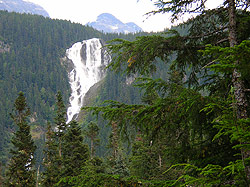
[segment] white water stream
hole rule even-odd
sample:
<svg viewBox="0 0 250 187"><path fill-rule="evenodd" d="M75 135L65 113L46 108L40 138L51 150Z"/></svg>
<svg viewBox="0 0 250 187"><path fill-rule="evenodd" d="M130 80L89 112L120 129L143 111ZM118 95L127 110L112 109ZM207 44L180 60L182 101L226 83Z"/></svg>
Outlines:
<svg viewBox="0 0 250 187"><path fill-rule="evenodd" d="M67 123L76 118L83 104L83 99L85 95L92 86L96 83L103 79L105 75L105 71L104 69L108 64L110 62L111 58L106 52L100 39L95 38L76 43L70 48L66 52L67 57L73 62L74 66L73 70L69 74L69 78L71 89L71 95L69 99L70 105L67 110Z"/></svg>

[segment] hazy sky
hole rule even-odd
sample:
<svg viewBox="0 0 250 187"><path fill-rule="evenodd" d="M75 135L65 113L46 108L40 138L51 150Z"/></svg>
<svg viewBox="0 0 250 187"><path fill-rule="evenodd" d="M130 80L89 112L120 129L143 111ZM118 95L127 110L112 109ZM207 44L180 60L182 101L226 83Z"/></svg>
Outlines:
<svg viewBox="0 0 250 187"><path fill-rule="evenodd" d="M88 22L93 21L102 13L110 13L120 20L125 23L130 22L134 22L139 26L145 31L161 31L168 27L169 28L171 27L171 23L168 14L161 14L153 15L149 17L143 15L148 12L157 9L154 5L154 0L92 0L26 0L37 4L43 7L49 14L51 18L65 19L84 24ZM210 0L210 2L215 3L221 0Z"/></svg>
<svg viewBox="0 0 250 187"><path fill-rule="evenodd" d="M144 14L155 9L154 2L150 0L96 0L26 0L37 4L43 7L49 14L51 18L54 18L70 20L74 22L78 22L84 24L88 22L93 21L102 13L110 13L120 20L125 23L130 22L134 22L144 30L147 31L158 31L170 26L169 16L160 14L159 15L151 16L148 19Z"/></svg>

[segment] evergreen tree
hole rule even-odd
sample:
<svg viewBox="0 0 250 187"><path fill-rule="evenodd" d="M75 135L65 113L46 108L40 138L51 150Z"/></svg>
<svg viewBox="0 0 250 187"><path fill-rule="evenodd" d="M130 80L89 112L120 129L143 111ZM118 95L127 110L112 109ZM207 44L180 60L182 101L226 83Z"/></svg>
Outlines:
<svg viewBox="0 0 250 187"><path fill-rule="evenodd" d="M0 186L3 186L3 183L4 179L3 181L2 171L2 167L0 163Z"/></svg>
<svg viewBox="0 0 250 187"><path fill-rule="evenodd" d="M58 149L59 157L62 157L62 144L63 138L65 134L65 131L67 127L66 120L66 108L64 104L61 92L58 92L56 96L57 101L56 102L56 116L54 120L55 120L56 132L57 130L56 135L58 143Z"/></svg>
<svg viewBox="0 0 250 187"><path fill-rule="evenodd" d="M249 101L247 101L246 90L246 84L243 80L242 74L240 70L237 66L241 63L239 58L234 60L236 61L231 62L234 67L231 73L232 80L231 83L233 87L234 91L234 101L233 103L237 120L246 120L248 117L248 109ZM172 19L176 19L180 16L184 15L186 13L191 13L202 12L202 14L206 14L205 8L206 8L204 0L194 1L196 0L188 1L184 0L180 1L171 0L173 1L163 1L165 0L156 2L159 8L160 8L158 12L170 12L172 15ZM224 13L228 16L227 24L228 34L227 39L231 48L233 48L238 44L239 40L239 35L237 32L237 22L238 21L236 9L242 9L243 12L246 12L249 5L249 0L224 0L223 5L226 8ZM250 148L241 149L241 154L243 161L243 163L250 159ZM246 176L248 181L250 181L250 163L244 165ZM241 142L244 144L249 144L249 142ZM217 41L218 45L221 41ZM217 9L213 12L218 11ZM248 37L244 39L249 39Z"/></svg>
<svg viewBox="0 0 250 187"><path fill-rule="evenodd" d="M53 20L36 15L15 13L15 12L0 11L0 43L1 47L0 60L0 78L1 82L0 87L0 115L1 119L0 126L0 134L1 138L0 145L0 160L3 164L3 171L5 171L5 167L10 156L9 151L11 135L10 128L13 128L11 120L8 116L11 110L11 105L18 93L19 89L26 93L27 102L33 113L35 118L34 129L40 129L39 134L43 134L43 131L46 127L47 121L53 121L54 101L54 97L58 89L62 91L64 101L68 100L70 93L70 85L68 84L67 71L71 69L70 64L63 60L61 57L65 56L65 50L70 47L73 43L92 38L101 38L106 41L118 37L131 39L136 37L132 34L127 35L123 34L112 34L102 33L90 27L86 27L82 25L63 20ZM43 145L43 135L36 140L39 145ZM37 149L37 155L41 155L42 149ZM37 166L43 160L39 157L37 160Z"/></svg>
<svg viewBox="0 0 250 187"><path fill-rule="evenodd" d="M9 165L7 175L7 183L6 181L7 186L31 186L31 187L35 186L35 177L34 162L35 162L34 158L34 154L36 147L32 139L30 132L30 127L28 124L28 116L30 115L30 111L27 105L26 100L24 94L20 92L15 102L14 106L14 110L11 116L14 122L18 128L13 137L11 141L14 147L11 151L12 156Z"/></svg>
<svg viewBox="0 0 250 187"><path fill-rule="evenodd" d="M64 143L62 151L63 151L63 160L64 170L63 175L66 176L75 176L79 174L84 164L89 158L89 150L87 144L83 143L84 138L82 134L81 128L77 122L75 121L71 121L68 128L64 138Z"/></svg>
<svg viewBox="0 0 250 187"><path fill-rule="evenodd" d="M118 129L118 124L116 122L112 122L112 130L110 138L110 146L112 149L112 156L113 160L117 160L119 155L119 141L120 141Z"/></svg>
<svg viewBox="0 0 250 187"><path fill-rule="evenodd" d="M75 176L79 175L81 172L82 168L85 164L85 163L89 158L89 152L88 145L83 143L84 138L82 134L81 128L77 122L73 120L67 125L69 125L64 137L63 141L62 152L62 156L63 164L62 162L63 167L62 170L61 179L58 184L60 186L69 186L65 183L65 179Z"/></svg>
<svg viewBox="0 0 250 187"><path fill-rule="evenodd" d="M44 165L45 167L45 171L43 175L44 180L43 181L43 185L46 186L48 185L51 186L55 185L60 179L62 174L63 169L63 165L62 148L65 134L67 126L66 121L66 109L63 101L61 92L58 92L56 96L56 115L54 119L54 129L52 129L52 125L48 124L47 133L47 140L46 144Z"/></svg>
<svg viewBox="0 0 250 187"><path fill-rule="evenodd" d="M57 161L59 156L58 152L58 148L57 144L55 140L55 132L53 131L50 123L47 124L46 140L46 144L44 152L45 157L43 163L45 170L43 173L42 178L43 178L42 181L43 186L53 186L57 182L56 180L58 175L58 168Z"/></svg>
<svg viewBox="0 0 250 187"><path fill-rule="evenodd" d="M132 155L130 158L130 167L131 175L134 176L135 176L141 179L150 179L150 177L154 176L152 175L153 169L155 169L157 168L154 162L153 164L152 161L154 158L152 154L154 154L151 150L150 152L150 147L145 145L142 141L143 140L139 140L134 143L132 147ZM145 164L146 163L148 164Z"/></svg>
<svg viewBox="0 0 250 187"><path fill-rule="evenodd" d="M112 154L107 158L107 164L109 167L107 173L109 173L115 175L119 175L122 177L128 176L129 175L129 171L127 165L127 159L125 156L121 141L119 134L118 123L114 122L111 123L112 130L109 138L109 143L108 147L112 150Z"/></svg>
<svg viewBox="0 0 250 187"><path fill-rule="evenodd" d="M91 159L93 159L95 155L95 148L98 144L100 140L100 139L97 138L98 134L99 134L99 130L100 130L96 123L92 122L90 122L87 127L87 129L86 133L87 137L89 137L91 142L90 143L90 151Z"/></svg>
<svg viewBox="0 0 250 187"><path fill-rule="evenodd" d="M171 70L177 69L188 84L179 85L169 80L165 81L160 79L156 80L140 77L138 86L146 92L146 96L142 99L148 103L141 105L129 105L122 103L110 101L108 106L91 108L97 112L102 112L105 119L117 122L120 129L128 129L127 125L132 125L140 129L148 139L166 140L157 149L163 149L163 154L159 154L160 167L163 159L170 164L186 163L189 171L180 169L175 179L180 185L180 179L185 178L182 184L201 185L209 181L209 185L242 184L247 184L250 177L249 152L249 124L248 111L250 111L245 85L249 85L249 78L241 76L243 71L241 67L245 62L244 58L239 57L240 51L234 52L237 42L250 38L246 28L241 28L241 32L246 34L239 34L239 29L235 26L244 23L249 24L248 1L225 0L223 5L213 10L206 9L204 0L172 0L168 1L160 0L155 3L160 9L151 13L171 13L174 21L187 13L200 13L197 17L190 19L183 27L188 31L184 34L178 31L179 28L157 35L138 37L134 42L118 39L108 46L111 53L115 54L110 67L114 70L125 71L127 75L135 74L148 75L156 70L156 62L163 61L171 65ZM233 89L233 109L227 100ZM205 58L202 54L201 50L210 51ZM242 48L246 57L248 48L246 46ZM237 153L242 155L242 160L236 160L240 157L234 157ZM217 46L208 49L204 46L208 44ZM239 172L229 171L236 166ZM218 57L217 52L225 54ZM199 178L201 183L193 182ZM196 169L198 167L204 167L204 170ZM240 183L236 183L236 179L241 179ZM200 170L200 175L205 176L201 177L196 173ZM231 112L227 112L226 108L230 108ZM178 183L170 183L172 187ZM241 149L235 151L232 147ZM222 150L228 150L226 155ZM245 171L246 177L241 176ZM224 171L228 172L224 178ZM213 174L211 167L215 169ZM210 112L205 113L205 109ZM208 67L212 68L211 72Z"/></svg>

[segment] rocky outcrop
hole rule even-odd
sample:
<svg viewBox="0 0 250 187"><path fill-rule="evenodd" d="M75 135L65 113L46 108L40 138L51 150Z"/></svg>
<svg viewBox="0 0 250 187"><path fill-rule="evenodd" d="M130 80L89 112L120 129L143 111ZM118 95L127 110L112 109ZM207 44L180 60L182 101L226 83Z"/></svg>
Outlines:
<svg viewBox="0 0 250 187"><path fill-rule="evenodd" d="M10 12L16 12L21 13L34 14L41 15L45 17L49 17L49 14L40 6L36 4L22 0L0 0L0 10L6 10Z"/></svg>
<svg viewBox="0 0 250 187"><path fill-rule="evenodd" d="M3 53L10 52L10 47L7 43L6 45L3 41L0 41L0 53Z"/></svg>
<svg viewBox="0 0 250 187"><path fill-rule="evenodd" d="M111 14L107 13L104 13L98 16L96 21L88 23L87 25L92 27L100 31L107 33L134 33L142 31L142 29L134 23L133 22L125 23L121 22L121 21Z"/></svg>
<svg viewBox="0 0 250 187"><path fill-rule="evenodd" d="M103 80L101 81L100 81L92 86L85 95L82 107L88 106L92 106L96 101L97 98L100 93L101 90L103 86L104 80ZM76 120L80 122L84 121L84 119L87 113L86 111L81 110L78 115L77 119Z"/></svg>

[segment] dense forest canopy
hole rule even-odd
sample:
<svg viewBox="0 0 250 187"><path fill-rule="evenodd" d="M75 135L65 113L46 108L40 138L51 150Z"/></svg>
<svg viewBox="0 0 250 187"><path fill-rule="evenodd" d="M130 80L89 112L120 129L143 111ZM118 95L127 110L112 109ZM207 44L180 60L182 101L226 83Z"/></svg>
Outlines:
<svg viewBox="0 0 250 187"><path fill-rule="evenodd" d="M1 115L0 130L1 139L0 144L0 158L3 169L9 159L9 155L11 134L15 131L16 128L9 115L11 112L17 94L22 91L27 98L28 105L32 111L30 117L32 135L38 147L36 154L37 163L41 163L42 159L42 151L45 138L46 125L48 121L53 121L55 106L55 96L57 91L61 91L66 107L70 93L70 88L67 74L68 69L68 65L62 60L65 56L66 49L70 48L74 43L92 38L101 38L106 41L119 37L131 40L136 36L132 34L105 34L95 30L90 27L86 27L80 24L75 24L68 21L58 20L54 20L35 15L12 13L5 11L0 11L0 91L1 95L0 104L0 117ZM111 75L114 77L117 75Z"/></svg>
<svg viewBox="0 0 250 187"><path fill-rule="evenodd" d="M167 76L167 81L161 79L139 78L137 86L145 91L142 100L146 104L134 105L129 105L111 100L107 106L85 108L93 111L97 114L101 112L105 119L110 120L110 124L116 124L121 133L133 125L138 134L134 143L135 149L132 148L131 167L134 175L140 178L153 179L166 179L164 184L169 186L180 185L237 185L248 186L250 177L249 154L249 141L248 137L249 131L249 120L248 116L249 110L249 77L245 75L249 73L248 63L249 35L248 29L249 23L248 1L225 0L222 6L212 10L206 9L205 5L206 1L166 1L162 0L155 2L159 9L150 13L171 13L173 21L188 13L200 13L196 17L189 20L182 26L189 31L184 35L177 30L173 29L161 35L145 36L139 37L134 41L116 39L108 46L110 51L116 55L110 66L113 70L122 71L129 75L137 74L148 75L157 69L156 64L159 59L169 64L170 70ZM155 167L149 168L143 166L148 155L156 159L149 162ZM152 168L158 168L158 174Z"/></svg>
<svg viewBox="0 0 250 187"><path fill-rule="evenodd" d="M250 182L249 111L249 54L250 49L249 34L250 19L248 1L240 0L225 0L223 5L212 10L206 9L204 0L160 0L155 2L159 9L150 13L171 13L173 21L188 13L200 13L185 23L164 32L155 34L121 35L112 35L100 33L88 27L84 27L67 22L36 17L27 20L43 19L51 23L48 34L49 37L52 32L55 36L65 29L51 30L54 24L60 28L68 24L68 30L79 26L79 38L75 36L69 41L66 37L63 43L58 46L51 41L56 38L60 44L62 37L50 37L45 44L49 44L48 48L37 50L43 54L50 54L42 50L56 49L60 53L50 52L58 57L63 54L63 49L84 36L80 34L82 29L90 30L88 37L92 37L94 33L106 40L117 38L109 42L107 46L114 59L108 67L115 72L108 73L93 106L86 106L82 110L92 112L82 119L83 130L79 126L79 122L73 121L66 125L65 106L64 102L70 92L64 84L58 84L51 97L50 109L48 113L50 117L42 124L46 132L46 139L43 164L44 170L41 175L37 170L36 181L44 186L220 186L249 186ZM16 56L12 49L14 40L6 37L15 36L18 25L14 25L15 31L1 34L2 42L6 52L2 53L7 56L14 53L12 60ZM95 153L102 141L107 142L110 152L106 152L99 157ZM17 19L21 19L20 15L1 12L4 16ZM110 135L99 132L106 125L110 126ZM16 65L9 68L19 78L23 75L22 71L17 75ZM135 88L126 87L126 81L130 77ZM55 62L62 71L66 71L56 57ZM47 88L41 83L46 91L57 82L51 81ZM27 101L33 100L39 103L34 96L30 97L27 91ZM24 40L20 39L22 45L26 46L29 37ZM32 83L38 86L42 79L38 79ZM83 142L84 136L88 139L89 147ZM55 102L53 94L59 90L63 91L57 93ZM141 90L141 95L137 94L136 88ZM40 86L37 93L42 94ZM61 81L68 81L63 76ZM49 64L53 61L43 60ZM44 112L41 107L38 112ZM30 109L36 111L34 106ZM44 57L40 56L41 62ZM17 66L19 61L15 61ZM40 100L44 97L39 96ZM37 40L33 38L32 42Z"/></svg>

